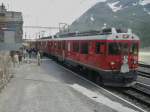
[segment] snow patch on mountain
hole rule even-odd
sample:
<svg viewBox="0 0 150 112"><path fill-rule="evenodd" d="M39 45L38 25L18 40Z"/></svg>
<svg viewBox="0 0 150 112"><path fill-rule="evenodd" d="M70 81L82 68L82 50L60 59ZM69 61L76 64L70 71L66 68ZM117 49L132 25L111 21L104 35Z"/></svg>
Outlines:
<svg viewBox="0 0 150 112"><path fill-rule="evenodd" d="M144 12L145 12L150 15L150 12L145 8L143 8Z"/></svg>
<svg viewBox="0 0 150 112"><path fill-rule="evenodd" d="M150 4L150 0L140 0L139 3L141 5L145 5Z"/></svg>
<svg viewBox="0 0 150 112"><path fill-rule="evenodd" d="M92 15L90 18L91 21L95 21L94 17Z"/></svg>
<svg viewBox="0 0 150 112"><path fill-rule="evenodd" d="M117 4L121 1L117 1L113 3L107 3L107 5L111 8L113 12L116 12L122 9L122 8L121 4L118 8Z"/></svg>
<svg viewBox="0 0 150 112"><path fill-rule="evenodd" d="M136 16L136 13L132 13L133 16Z"/></svg>
<svg viewBox="0 0 150 112"><path fill-rule="evenodd" d="M136 3L131 4L134 6L135 6L139 5Z"/></svg>

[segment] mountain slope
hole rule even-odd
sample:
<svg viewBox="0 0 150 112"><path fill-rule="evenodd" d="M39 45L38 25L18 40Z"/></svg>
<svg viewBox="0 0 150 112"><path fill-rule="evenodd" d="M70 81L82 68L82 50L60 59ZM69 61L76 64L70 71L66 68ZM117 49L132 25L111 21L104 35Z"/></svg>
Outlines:
<svg viewBox="0 0 150 112"><path fill-rule="evenodd" d="M91 8L79 18L75 21L74 21L70 27L71 31L80 31L95 30L99 30L105 25L103 24L107 24L108 27L127 28L131 28L135 34L136 33L141 39L142 41L142 47L149 46L150 46L150 4L150 0L107 0L104 2L100 2Z"/></svg>

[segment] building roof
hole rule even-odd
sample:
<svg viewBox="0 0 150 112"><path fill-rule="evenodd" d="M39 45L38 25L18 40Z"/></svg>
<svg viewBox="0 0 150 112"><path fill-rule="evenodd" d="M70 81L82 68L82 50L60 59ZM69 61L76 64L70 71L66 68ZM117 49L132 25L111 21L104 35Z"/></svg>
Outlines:
<svg viewBox="0 0 150 112"><path fill-rule="evenodd" d="M18 21L22 22L23 21L22 14L21 12L9 11L8 12L4 5L3 2L1 6L0 4L0 22L5 22L16 21L20 22Z"/></svg>

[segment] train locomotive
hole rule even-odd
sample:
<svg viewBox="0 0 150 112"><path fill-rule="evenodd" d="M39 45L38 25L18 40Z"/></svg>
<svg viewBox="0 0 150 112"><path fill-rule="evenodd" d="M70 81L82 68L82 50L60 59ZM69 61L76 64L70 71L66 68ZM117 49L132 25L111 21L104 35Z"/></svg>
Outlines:
<svg viewBox="0 0 150 112"><path fill-rule="evenodd" d="M129 29L126 31L122 31L121 29L111 28L107 28L100 31L92 31L79 33L79 32L68 33L58 34L60 35L55 35L54 38L47 38L39 39L36 41L37 49L38 49L50 56L54 57L59 61L72 66L78 69L79 70L83 70L87 72L88 72L86 77L90 80L94 81L98 84L102 84L108 86L127 87L132 85L136 83L137 76L138 60L138 56L140 41L138 36L132 33L133 32Z"/></svg>

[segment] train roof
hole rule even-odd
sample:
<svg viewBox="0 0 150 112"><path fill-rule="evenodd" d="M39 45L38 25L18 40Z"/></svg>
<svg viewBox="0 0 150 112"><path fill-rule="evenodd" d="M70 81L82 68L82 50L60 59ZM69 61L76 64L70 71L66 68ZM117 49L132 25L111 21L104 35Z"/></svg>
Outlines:
<svg viewBox="0 0 150 112"><path fill-rule="evenodd" d="M81 32L75 31L77 32L73 32L61 33L59 35L59 32L56 36L55 34L56 38L58 37L61 38L72 37L85 36L101 35L108 35L112 33L112 28L108 28L106 29L102 29L101 31L97 30L93 30ZM117 34L118 33L121 33L126 32L120 29L116 29Z"/></svg>
<svg viewBox="0 0 150 112"><path fill-rule="evenodd" d="M39 39L39 41L54 40L139 40L139 37L137 35L133 34L131 30L129 28L128 31L125 32L120 29L110 28L112 29L108 28L110 29L104 29L101 31L92 31L82 32L78 33L80 32L65 33L53 36L55 37L53 38L45 38Z"/></svg>

